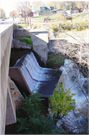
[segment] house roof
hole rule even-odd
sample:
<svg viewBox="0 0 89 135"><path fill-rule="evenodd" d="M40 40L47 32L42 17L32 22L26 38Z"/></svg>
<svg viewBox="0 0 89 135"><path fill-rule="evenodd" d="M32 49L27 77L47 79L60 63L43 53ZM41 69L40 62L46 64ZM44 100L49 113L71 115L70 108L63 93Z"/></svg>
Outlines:
<svg viewBox="0 0 89 135"><path fill-rule="evenodd" d="M45 7L49 9L50 10L51 10L50 6L39 6L41 7Z"/></svg>
<svg viewBox="0 0 89 135"><path fill-rule="evenodd" d="M39 7L33 6L32 8L32 12L36 12L40 10L40 7L45 7L49 10L51 10L51 7L55 7L53 6L37 6Z"/></svg>
<svg viewBox="0 0 89 135"><path fill-rule="evenodd" d="M50 6L44 6L46 7L50 10L51 10Z"/></svg>
<svg viewBox="0 0 89 135"><path fill-rule="evenodd" d="M51 11L59 11L64 9L54 9Z"/></svg>

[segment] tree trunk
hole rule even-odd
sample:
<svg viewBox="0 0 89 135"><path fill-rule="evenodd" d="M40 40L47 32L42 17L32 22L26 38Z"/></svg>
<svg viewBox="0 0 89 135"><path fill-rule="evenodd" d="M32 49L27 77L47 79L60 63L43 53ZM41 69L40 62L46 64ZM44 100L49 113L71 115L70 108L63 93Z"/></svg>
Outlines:
<svg viewBox="0 0 89 135"><path fill-rule="evenodd" d="M14 22L14 18L13 16L13 20Z"/></svg>
<svg viewBox="0 0 89 135"><path fill-rule="evenodd" d="M26 14L24 12L24 21L26 27Z"/></svg>
<svg viewBox="0 0 89 135"><path fill-rule="evenodd" d="M29 26L28 19L28 15L27 18L27 26Z"/></svg>
<svg viewBox="0 0 89 135"><path fill-rule="evenodd" d="M59 112L58 110L57 115L56 117L54 113L53 118L53 119L56 126L57 121L60 119Z"/></svg>
<svg viewBox="0 0 89 135"><path fill-rule="evenodd" d="M71 14L71 4L70 6L70 16Z"/></svg>
<svg viewBox="0 0 89 135"><path fill-rule="evenodd" d="M31 18L29 16L30 28L31 30Z"/></svg>

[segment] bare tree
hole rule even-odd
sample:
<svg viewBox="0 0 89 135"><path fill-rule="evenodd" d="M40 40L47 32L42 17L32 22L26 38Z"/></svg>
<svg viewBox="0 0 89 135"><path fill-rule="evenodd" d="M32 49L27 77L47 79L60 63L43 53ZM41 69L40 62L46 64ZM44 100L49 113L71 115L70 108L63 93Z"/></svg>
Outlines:
<svg viewBox="0 0 89 135"><path fill-rule="evenodd" d="M56 9L63 8L64 10L66 1L51 1L47 4L50 6L54 6L54 8L58 8Z"/></svg>
<svg viewBox="0 0 89 135"><path fill-rule="evenodd" d="M32 6L38 7L43 5L43 2L41 1L35 1L31 3L34 5Z"/></svg>
<svg viewBox="0 0 89 135"><path fill-rule="evenodd" d="M14 22L14 18L17 14L17 13L14 9L11 13L10 11L10 15L13 19Z"/></svg>
<svg viewBox="0 0 89 135"><path fill-rule="evenodd" d="M5 13L3 9L1 7L0 10L0 18L1 18L5 17Z"/></svg>
<svg viewBox="0 0 89 135"><path fill-rule="evenodd" d="M28 21L28 17L30 17L29 15L31 14L31 6L29 1L25 1L23 2L19 2L17 6L17 10L18 10L20 14L23 14L25 24L29 25ZM31 18L30 19L30 29L31 27Z"/></svg>

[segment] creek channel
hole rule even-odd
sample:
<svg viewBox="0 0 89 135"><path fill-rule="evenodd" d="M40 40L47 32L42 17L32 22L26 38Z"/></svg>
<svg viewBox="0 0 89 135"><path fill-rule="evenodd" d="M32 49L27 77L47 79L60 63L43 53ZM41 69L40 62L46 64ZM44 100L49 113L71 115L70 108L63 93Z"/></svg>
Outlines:
<svg viewBox="0 0 89 135"><path fill-rule="evenodd" d="M89 78L85 78L81 72L80 72L78 67L76 63L71 60L67 59L65 59L64 65L57 70L50 68L43 67L39 66L38 62L33 52L29 52L27 51L21 58L20 56L16 63L13 67L19 67L29 87L31 91L31 92L35 90L37 92L41 94L49 96L50 95L51 95L54 89L56 84L57 84L60 77L61 76L63 76L63 85L64 89L71 89L71 93L75 93L76 95L72 98L74 98L76 102L76 106L75 110L68 113L68 115L63 117L61 121L59 120L57 124L58 128L62 127L66 129L67 133L76 133L74 134L84 133L84 134L88 133L88 106L89 108L88 101L89 96L88 94L89 82ZM17 57L16 54L15 56Z"/></svg>

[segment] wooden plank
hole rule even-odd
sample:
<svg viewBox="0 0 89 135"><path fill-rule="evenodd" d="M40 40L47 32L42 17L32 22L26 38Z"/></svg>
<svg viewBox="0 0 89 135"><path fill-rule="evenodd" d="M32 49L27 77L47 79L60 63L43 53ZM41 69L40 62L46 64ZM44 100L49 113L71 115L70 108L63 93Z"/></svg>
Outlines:
<svg viewBox="0 0 89 135"><path fill-rule="evenodd" d="M25 93L27 95L31 94L31 91L22 73L19 67L10 67L9 70L9 74L10 78L14 81L16 85L22 94Z"/></svg>

